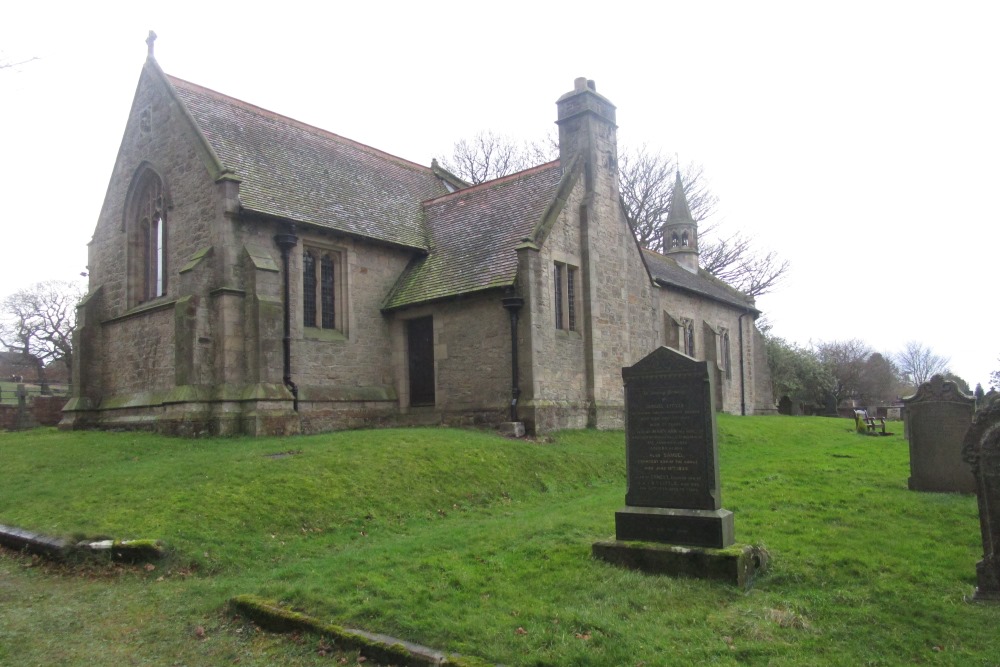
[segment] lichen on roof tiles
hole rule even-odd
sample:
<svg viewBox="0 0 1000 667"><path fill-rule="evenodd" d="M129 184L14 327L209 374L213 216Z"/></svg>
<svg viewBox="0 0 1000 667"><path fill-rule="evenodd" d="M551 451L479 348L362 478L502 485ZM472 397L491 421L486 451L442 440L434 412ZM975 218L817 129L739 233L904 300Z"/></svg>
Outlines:
<svg viewBox="0 0 1000 667"><path fill-rule="evenodd" d="M720 302L757 312L754 299L728 285L703 269L699 269L697 273L693 273L681 267L674 259L644 248L642 253L652 277L659 284L678 288L705 296Z"/></svg>
<svg viewBox="0 0 1000 667"><path fill-rule="evenodd" d="M421 202L445 194L448 189L430 169L173 77L167 77L178 96L224 165L241 178L240 202L247 210L384 242L423 249L427 248L427 237L423 224Z"/></svg>
<svg viewBox="0 0 1000 667"><path fill-rule="evenodd" d="M383 304L385 310L513 284L517 269L516 247L539 221L554 198L562 173L557 161L497 180L475 186L425 203L425 210L431 246L428 255L413 260Z"/></svg>

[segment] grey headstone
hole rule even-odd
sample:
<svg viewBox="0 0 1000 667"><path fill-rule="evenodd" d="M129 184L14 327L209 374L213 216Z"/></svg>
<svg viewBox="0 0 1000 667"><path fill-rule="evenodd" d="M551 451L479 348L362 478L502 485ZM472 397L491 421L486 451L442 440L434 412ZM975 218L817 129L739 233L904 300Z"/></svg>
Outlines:
<svg viewBox="0 0 1000 667"><path fill-rule="evenodd" d="M983 558L976 564L977 584L974 599L982 601L1000 602L1000 402L990 404L979 412L967 434L962 449L963 457L972 469L975 480L983 548Z"/></svg>
<svg viewBox="0 0 1000 667"><path fill-rule="evenodd" d="M967 493L975 492L975 480L969 465L962 457L962 443L971 425L975 406L975 398L962 393L953 382L947 381L940 375L935 375L927 382L922 384L913 396L904 398L906 433L909 442L911 474L908 483L910 489L918 491Z"/></svg>
<svg viewBox="0 0 1000 667"><path fill-rule="evenodd" d="M624 368L627 484L626 508L616 513L616 536L618 540L642 540L684 545L721 548L734 543L733 514L721 508L721 500L712 376L707 362L696 360L668 348L661 347L631 367Z"/></svg>

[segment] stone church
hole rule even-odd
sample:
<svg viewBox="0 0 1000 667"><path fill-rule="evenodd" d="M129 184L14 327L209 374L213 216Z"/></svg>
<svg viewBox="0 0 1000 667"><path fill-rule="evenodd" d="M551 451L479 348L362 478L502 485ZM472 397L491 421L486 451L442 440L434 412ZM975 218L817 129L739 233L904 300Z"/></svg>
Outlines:
<svg viewBox="0 0 1000 667"><path fill-rule="evenodd" d="M621 206L617 173L616 108L584 78L556 101L559 160L473 187L434 164L428 168L165 74L153 57L151 42L89 252L89 291L78 311L73 396L64 411L63 428L136 428L175 434L289 434L397 424L494 424L520 420L531 433L581 427L620 428L623 424L623 370L662 344L712 363L717 408L737 415L774 410L755 301L698 269L698 233L678 179L664 236L670 247L664 255L639 248Z"/></svg>

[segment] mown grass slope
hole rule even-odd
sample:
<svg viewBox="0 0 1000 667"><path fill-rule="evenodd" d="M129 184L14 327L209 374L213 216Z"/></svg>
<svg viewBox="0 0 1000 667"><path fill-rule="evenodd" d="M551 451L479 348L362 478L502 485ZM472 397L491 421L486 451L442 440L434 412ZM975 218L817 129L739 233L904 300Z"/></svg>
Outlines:
<svg viewBox="0 0 1000 667"><path fill-rule="evenodd" d="M318 640L273 638L236 623L224 611L226 599L241 592L264 595L331 622L367 629L511 665L870 664L992 665L1000 662L999 609L965 602L975 584L975 564L982 552L974 497L908 492L907 443L899 436L880 438L855 435L846 419L722 416L718 419L724 507L735 512L737 540L765 545L773 556L771 571L747 594L722 584L630 573L590 559L590 544L613 535L614 512L624 501L624 435L620 432L564 432L547 441L511 441L480 432L449 429L407 429L351 432L297 438L184 440L140 434L34 432L0 435L0 522L67 537L163 538L172 555L153 569L112 567L28 567L33 561L6 553L0 560L0 664L89 664L100 654L123 664L330 664L316 649Z"/></svg>

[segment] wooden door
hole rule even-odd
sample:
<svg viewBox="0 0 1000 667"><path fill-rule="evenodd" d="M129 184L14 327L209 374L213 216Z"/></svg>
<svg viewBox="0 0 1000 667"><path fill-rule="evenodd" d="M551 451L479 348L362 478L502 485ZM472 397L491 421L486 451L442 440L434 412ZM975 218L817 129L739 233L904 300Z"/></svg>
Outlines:
<svg viewBox="0 0 1000 667"><path fill-rule="evenodd" d="M433 406L435 401L434 351L433 330L433 317L426 317L409 320L407 324L410 406Z"/></svg>

